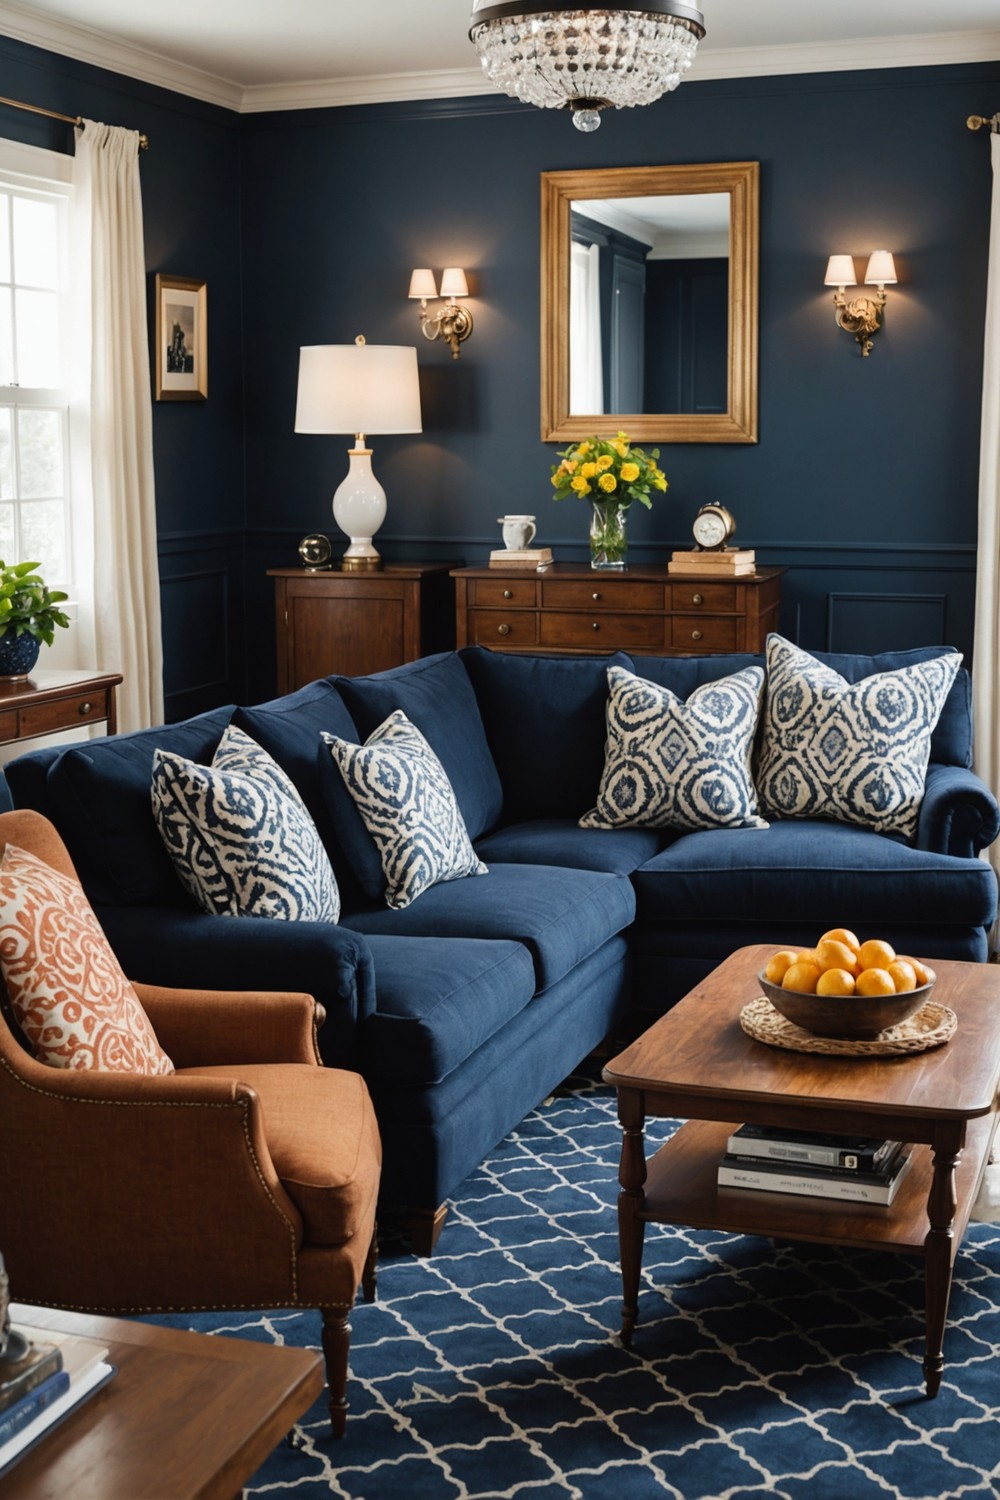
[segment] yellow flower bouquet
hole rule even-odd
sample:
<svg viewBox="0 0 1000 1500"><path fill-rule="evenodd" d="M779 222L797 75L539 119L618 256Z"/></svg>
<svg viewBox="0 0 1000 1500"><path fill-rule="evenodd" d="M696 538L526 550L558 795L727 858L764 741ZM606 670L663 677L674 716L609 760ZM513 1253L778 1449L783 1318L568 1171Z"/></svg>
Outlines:
<svg viewBox="0 0 1000 1500"><path fill-rule="evenodd" d="M647 451L630 444L627 433L619 431L615 438L590 438L567 448L558 455L560 462L552 466L552 481L556 500L574 497L589 500L593 507L590 535L591 562L593 567L624 568L627 550L625 514L635 500L651 509L653 492L667 490L667 481L658 464L659 449Z"/></svg>

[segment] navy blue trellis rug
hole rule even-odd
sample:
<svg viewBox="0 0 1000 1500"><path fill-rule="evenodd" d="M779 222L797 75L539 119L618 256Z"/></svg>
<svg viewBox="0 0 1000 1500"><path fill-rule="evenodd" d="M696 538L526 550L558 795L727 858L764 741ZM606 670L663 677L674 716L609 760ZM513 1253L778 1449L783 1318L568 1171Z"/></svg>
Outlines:
<svg viewBox="0 0 1000 1500"><path fill-rule="evenodd" d="M304 1500L680 1500L968 1500L1000 1496L1000 1225L971 1225L958 1258L945 1342L946 1375L936 1400L923 1398L923 1284L920 1263L894 1255L776 1244L766 1239L654 1226L647 1228L639 1324L630 1353L618 1344L620 1293L615 1205L620 1137L613 1090L582 1078L537 1109L462 1187L433 1257L422 1261L388 1248L380 1268L378 1302L354 1310L347 1437L331 1441L322 1399L254 1477L245 1495ZM206 1332L317 1347L317 1314L274 1312L151 1319ZM646 1142L664 1138L675 1125L651 1121Z"/></svg>

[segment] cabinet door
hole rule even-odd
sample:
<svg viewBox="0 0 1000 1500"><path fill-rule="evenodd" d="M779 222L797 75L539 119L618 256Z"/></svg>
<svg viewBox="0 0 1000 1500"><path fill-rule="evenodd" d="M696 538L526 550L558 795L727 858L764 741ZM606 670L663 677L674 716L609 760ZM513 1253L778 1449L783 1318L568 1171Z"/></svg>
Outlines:
<svg viewBox="0 0 1000 1500"><path fill-rule="evenodd" d="M300 589L294 582L288 588L285 601L283 680L279 682L279 692L288 692L324 676L339 674L358 676L389 669L419 654L418 620L407 596L411 586L379 580L350 581L345 589L332 580L325 586L314 584ZM408 639L408 630L414 631L414 640Z"/></svg>

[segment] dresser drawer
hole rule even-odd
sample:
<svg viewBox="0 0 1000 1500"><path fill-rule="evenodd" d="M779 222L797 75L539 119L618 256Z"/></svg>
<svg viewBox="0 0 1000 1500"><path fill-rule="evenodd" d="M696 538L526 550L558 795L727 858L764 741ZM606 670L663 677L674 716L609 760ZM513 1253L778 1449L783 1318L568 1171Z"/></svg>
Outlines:
<svg viewBox="0 0 1000 1500"><path fill-rule="evenodd" d="M540 617L540 644L544 647L606 651L625 649L660 652L663 642L663 616L599 612L595 613L550 611Z"/></svg>
<svg viewBox="0 0 1000 1500"><path fill-rule="evenodd" d="M533 576L520 579L498 578L472 580L469 589L470 603L477 606L512 607L534 607L536 600L536 584Z"/></svg>
<svg viewBox="0 0 1000 1500"><path fill-rule="evenodd" d="M109 712L107 691L101 691L91 694L83 694L53 702L26 707L20 710L20 735L24 737L47 734L60 729L71 729L87 723L107 719Z"/></svg>
<svg viewBox="0 0 1000 1500"><path fill-rule="evenodd" d="M616 611L662 611L664 604L664 586L653 582L629 582L626 577L604 580L595 575L594 581L542 579L542 605L544 609L581 609L590 612L609 609Z"/></svg>
<svg viewBox="0 0 1000 1500"><path fill-rule="evenodd" d="M740 621L736 618L712 616L693 615L675 616L668 621L670 647L674 650L698 654L720 652L733 652L737 650L737 638Z"/></svg>
<svg viewBox="0 0 1000 1500"><path fill-rule="evenodd" d="M468 638L471 643L489 646L509 647L514 646L528 646L537 644L537 616L534 611L472 610L468 612Z"/></svg>
<svg viewBox="0 0 1000 1500"><path fill-rule="evenodd" d="M670 587L670 609L686 611L700 609L707 611L734 612L738 607L738 586L731 583L703 583L699 581L688 583L673 583Z"/></svg>

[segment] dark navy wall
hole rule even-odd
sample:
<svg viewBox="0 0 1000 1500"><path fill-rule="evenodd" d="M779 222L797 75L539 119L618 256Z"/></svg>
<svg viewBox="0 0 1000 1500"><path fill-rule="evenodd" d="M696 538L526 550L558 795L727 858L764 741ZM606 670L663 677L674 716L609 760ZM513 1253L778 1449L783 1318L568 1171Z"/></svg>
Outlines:
<svg viewBox="0 0 1000 1500"><path fill-rule="evenodd" d="M551 500L552 446L539 441L539 173L563 168L752 159L761 162L760 442L756 445L662 445L670 488L651 515L632 513L632 549L637 561L664 561L671 547L688 543L691 517L705 500L722 500L737 517L739 541L787 568L783 628L808 647L866 650L945 640L971 652L982 346L990 190L989 144L965 128L966 115L1000 108L1000 64L698 83L691 80L656 106L607 116L595 136L581 137L565 115L526 109L502 98L239 116L0 38L5 94L147 130L154 144L142 163L149 268L209 281L210 401L155 407L155 444L171 712L232 696L260 697L274 689L273 601L267 567L297 562L296 543L306 531L327 530L339 545L329 498L346 470L348 440L293 434L298 346L316 341L416 343L425 419L421 436L373 438L375 468L389 495L389 515L378 542L386 557L482 561L498 539L497 515L534 511L542 541L564 558L584 558L587 520L581 504ZM869 360L836 325L823 274L829 252L852 252L861 271L872 248L893 249L901 276ZM466 266L476 327L459 360L422 339L406 286L413 265ZM0 133L68 149L66 129L0 109Z"/></svg>

